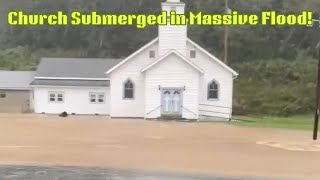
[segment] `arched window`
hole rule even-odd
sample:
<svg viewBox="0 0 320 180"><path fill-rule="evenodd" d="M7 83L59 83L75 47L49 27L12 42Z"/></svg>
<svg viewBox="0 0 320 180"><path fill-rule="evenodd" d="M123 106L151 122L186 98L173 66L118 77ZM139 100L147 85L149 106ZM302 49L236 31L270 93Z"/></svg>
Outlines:
<svg viewBox="0 0 320 180"><path fill-rule="evenodd" d="M127 99L133 99L134 97L134 85L131 80L127 80L124 84L124 98Z"/></svg>
<svg viewBox="0 0 320 180"><path fill-rule="evenodd" d="M219 86L217 82L213 80L213 81L210 82L208 86L208 99L218 99L219 95Z"/></svg>

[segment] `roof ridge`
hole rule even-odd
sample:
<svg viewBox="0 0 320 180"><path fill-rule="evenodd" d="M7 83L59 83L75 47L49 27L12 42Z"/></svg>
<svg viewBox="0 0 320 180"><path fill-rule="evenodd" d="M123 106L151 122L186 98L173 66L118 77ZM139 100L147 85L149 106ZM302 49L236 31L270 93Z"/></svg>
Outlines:
<svg viewBox="0 0 320 180"><path fill-rule="evenodd" d="M151 63L142 69L141 72L145 72L146 71L163 60L165 59L172 54L175 54L188 64L197 70L201 73L204 73L203 69L202 69L199 67L189 59L185 56L177 51L173 49L169 51L160 57L155 61Z"/></svg>
<svg viewBox="0 0 320 180"><path fill-rule="evenodd" d="M105 60L110 59L119 60L124 58L96 58L92 57L94 58L88 57L41 57L41 59L90 59Z"/></svg>

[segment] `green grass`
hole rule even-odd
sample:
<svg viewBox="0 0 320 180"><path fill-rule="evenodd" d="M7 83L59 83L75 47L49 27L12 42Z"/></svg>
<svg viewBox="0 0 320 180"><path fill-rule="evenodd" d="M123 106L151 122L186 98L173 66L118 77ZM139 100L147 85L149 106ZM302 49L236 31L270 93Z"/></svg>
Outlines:
<svg viewBox="0 0 320 180"><path fill-rule="evenodd" d="M312 130L314 121L313 115L309 114L310 115L302 115L287 117L253 117L237 116L233 118L236 119L231 122L231 123L235 125L239 125L253 127L274 128L296 129L301 130Z"/></svg>

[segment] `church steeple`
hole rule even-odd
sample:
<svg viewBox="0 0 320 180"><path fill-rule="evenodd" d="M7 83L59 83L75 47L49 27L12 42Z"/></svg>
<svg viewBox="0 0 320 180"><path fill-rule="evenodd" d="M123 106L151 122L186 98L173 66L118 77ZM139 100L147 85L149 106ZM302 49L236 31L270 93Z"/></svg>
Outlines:
<svg viewBox="0 0 320 180"><path fill-rule="evenodd" d="M170 18L168 17L168 20L167 25L159 25L159 50L160 56L165 54L166 53L171 50L175 50L184 55L186 55L187 32L187 25L170 25ZM178 14L184 14L185 12L185 3L179 1L181 0L166 0L168 1L162 3L162 11L167 11L168 16L171 16L170 15L171 11L175 11L177 15Z"/></svg>
<svg viewBox="0 0 320 180"><path fill-rule="evenodd" d="M185 3L181 2L179 1L181 0L167 0L167 1L162 3L162 11L167 11L167 12L169 16L171 11L176 11L177 14L184 14L185 12Z"/></svg>

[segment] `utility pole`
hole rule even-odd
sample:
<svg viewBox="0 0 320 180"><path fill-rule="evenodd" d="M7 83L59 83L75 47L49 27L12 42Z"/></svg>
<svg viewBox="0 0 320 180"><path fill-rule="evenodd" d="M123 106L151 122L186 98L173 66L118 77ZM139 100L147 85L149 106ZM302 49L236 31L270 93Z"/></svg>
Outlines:
<svg viewBox="0 0 320 180"><path fill-rule="evenodd" d="M228 25L225 25L224 30L224 63L227 64L228 64L228 43L229 29ZM229 9L228 4L228 0L225 0L225 12L223 13L227 14L231 14L233 12L231 11L233 10Z"/></svg>
<svg viewBox="0 0 320 180"><path fill-rule="evenodd" d="M313 136L313 140L317 140L318 132L319 119L319 115L320 111L319 113L320 93L320 46L318 46L318 75L317 80L316 97L316 107L314 121L314 127Z"/></svg>
<svg viewBox="0 0 320 180"><path fill-rule="evenodd" d="M320 79L320 41L317 46L318 52L318 67L317 71L318 71L316 90L316 104L314 118L314 123L313 136L313 140L317 140L318 136L319 117L320 113ZM315 22L319 23L319 28L320 26L320 18L318 19L312 19L312 24L310 25L306 25L309 27L313 27L315 23ZM318 39L320 37L319 35ZM317 30L318 32L318 29Z"/></svg>
<svg viewBox="0 0 320 180"><path fill-rule="evenodd" d="M224 31L224 63L227 64L228 64L228 35L229 31L228 33L229 29L228 26L225 26Z"/></svg>

